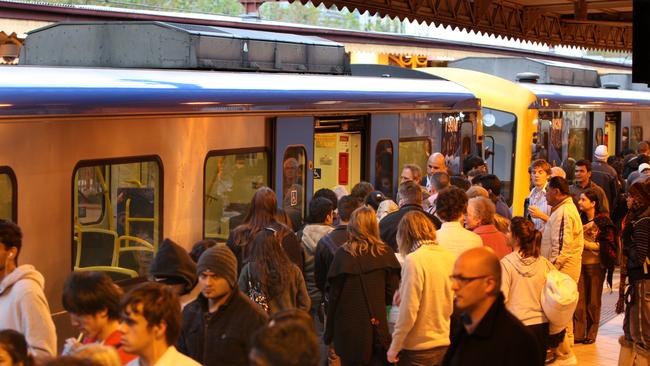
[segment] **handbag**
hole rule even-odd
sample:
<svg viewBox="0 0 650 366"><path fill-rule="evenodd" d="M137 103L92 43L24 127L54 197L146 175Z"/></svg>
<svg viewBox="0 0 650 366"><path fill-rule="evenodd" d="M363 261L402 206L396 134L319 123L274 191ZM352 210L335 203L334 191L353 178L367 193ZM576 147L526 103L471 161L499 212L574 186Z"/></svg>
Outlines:
<svg viewBox="0 0 650 366"><path fill-rule="evenodd" d="M369 320L372 327L373 333L373 343L378 344L387 350L390 346L391 342L390 335L385 332L382 332L380 327L381 321L376 317L371 304L368 297L364 279L363 278L363 274L364 272L362 268L360 258L357 258L357 264L360 271L359 276L365 301L368 308L370 314L370 318Z"/></svg>
<svg viewBox="0 0 650 366"><path fill-rule="evenodd" d="M549 321L549 333L552 335L562 331L572 319L578 300L579 295L576 282L569 276L555 269L547 272L545 286L543 287L541 297L541 303L543 311Z"/></svg>
<svg viewBox="0 0 650 366"><path fill-rule="evenodd" d="M250 268L250 264L247 269L248 275L248 285L247 294L250 299L257 304L268 314L270 310L269 302L267 297L261 289L257 281L253 286L252 279Z"/></svg>

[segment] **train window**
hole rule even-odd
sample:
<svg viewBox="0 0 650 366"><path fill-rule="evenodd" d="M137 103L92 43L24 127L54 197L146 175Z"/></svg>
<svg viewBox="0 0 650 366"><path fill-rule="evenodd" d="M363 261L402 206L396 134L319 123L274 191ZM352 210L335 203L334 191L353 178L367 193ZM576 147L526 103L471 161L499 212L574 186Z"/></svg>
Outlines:
<svg viewBox="0 0 650 366"><path fill-rule="evenodd" d="M259 187L268 186L269 180L269 165L267 152L257 149L257 151L241 151L213 152L209 153L205 163L204 188L204 238L226 241L230 231L241 223L248 212L251 198Z"/></svg>
<svg viewBox="0 0 650 366"><path fill-rule="evenodd" d="M304 217L305 211L305 194L304 183L306 179L307 168L306 163L306 152L304 146L290 146L285 149L283 160L283 175L282 186L283 198L282 207L294 223L301 222Z"/></svg>
<svg viewBox="0 0 650 366"><path fill-rule="evenodd" d="M106 183L102 181L106 171L101 171L107 167L95 166L90 167L82 167L77 170L77 176L76 180L77 186L77 216L79 225L90 225L99 223L102 219L104 212L104 193L103 186Z"/></svg>
<svg viewBox="0 0 650 366"><path fill-rule="evenodd" d="M431 152L440 152L445 156L447 164L452 174L459 174L462 169L462 160L470 154L476 154L476 127L474 122L476 118L476 112L456 112L454 113L410 113L400 114L400 130L399 161L400 167L409 163L415 163L423 169L423 174L426 173L426 163Z"/></svg>
<svg viewBox="0 0 650 366"><path fill-rule="evenodd" d="M393 197L393 147L392 140L379 140L376 146L376 155L375 168L376 170L374 186L388 197Z"/></svg>
<svg viewBox="0 0 650 366"><path fill-rule="evenodd" d="M405 165L414 163L422 169L422 175L426 174L426 164L429 156L432 152L431 140L425 137L415 138L400 138L399 145L399 155L398 159L399 163L399 174Z"/></svg>
<svg viewBox="0 0 650 366"><path fill-rule="evenodd" d="M94 270L107 272L113 279L117 280L147 275L149 266L157 249L161 233L161 217L162 169L159 161L155 156L144 158L132 158L113 161L81 162L74 171L73 246L73 266L75 271Z"/></svg>
<svg viewBox="0 0 650 366"><path fill-rule="evenodd" d="M514 114L509 113L488 108L483 108L482 112L483 126L485 153L484 157L490 173L496 175L501 181L501 194L506 200L509 206L512 204L512 183L514 171L514 154L516 142L516 125L517 119Z"/></svg>
<svg viewBox="0 0 650 366"><path fill-rule="evenodd" d="M17 196L15 175L10 167L0 167L0 219L10 220L16 222L17 218L16 205L17 204L16 199Z"/></svg>
<svg viewBox="0 0 650 366"><path fill-rule="evenodd" d="M561 166L569 157L575 160L586 159L589 153L588 149L589 145L589 128L591 117L590 112L578 112L563 111L559 112L540 112L538 122L538 135L541 136L536 145L533 151L533 159L545 159L553 166Z"/></svg>

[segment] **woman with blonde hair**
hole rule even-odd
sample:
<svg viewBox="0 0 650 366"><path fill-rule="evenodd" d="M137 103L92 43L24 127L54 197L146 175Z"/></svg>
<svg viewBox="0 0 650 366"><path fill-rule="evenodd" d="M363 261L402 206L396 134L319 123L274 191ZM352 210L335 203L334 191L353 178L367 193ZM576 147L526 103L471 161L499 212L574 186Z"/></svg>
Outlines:
<svg viewBox="0 0 650 366"><path fill-rule="evenodd" d="M404 216L398 225L397 240L400 253L404 258L401 283L396 301L400 308L398 318L394 328L392 342L387 354L388 361L400 365L440 365L449 344L450 319L453 309L453 292L450 278L456 257L448 250L438 245L436 238L436 229L426 215L418 211L411 211Z"/></svg>
<svg viewBox="0 0 650 366"><path fill-rule="evenodd" d="M342 366L375 365L386 365L386 352L390 343L390 336L387 325L386 306L391 304L393 295L398 286L400 266L393 252L379 237L378 223L373 208L360 207L352 213L348 226L349 241L336 252L328 275L330 300L327 312L326 330L324 337L326 345L333 342L336 353L340 358Z"/></svg>

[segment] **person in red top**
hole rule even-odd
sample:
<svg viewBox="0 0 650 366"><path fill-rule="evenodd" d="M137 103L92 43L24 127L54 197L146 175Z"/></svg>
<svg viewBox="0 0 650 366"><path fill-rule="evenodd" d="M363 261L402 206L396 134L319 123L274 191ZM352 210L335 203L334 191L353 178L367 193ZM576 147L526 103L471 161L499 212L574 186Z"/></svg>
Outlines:
<svg viewBox="0 0 650 366"><path fill-rule="evenodd" d="M480 236L484 246L491 248L500 260L501 258L512 252L512 248L508 244L508 240L505 234L499 231L494 224L495 223L496 209L495 205L489 198L481 197L474 197L469 200L466 218L466 228L472 231Z"/></svg>
<svg viewBox="0 0 650 366"><path fill-rule="evenodd" d="M122 349L121 340L121 333L119 332L120 304L122 293L121 289L113 283L109 276L102 272L73 272L66 280L64 286L62 300L65 310L69 312L72 325L79 329L81 333L77 339L71 338L66 340L63 354L70 353L77 348L85 344L96 343L115 348L123 366L137 357L132 354L127 353Z"/></svg>

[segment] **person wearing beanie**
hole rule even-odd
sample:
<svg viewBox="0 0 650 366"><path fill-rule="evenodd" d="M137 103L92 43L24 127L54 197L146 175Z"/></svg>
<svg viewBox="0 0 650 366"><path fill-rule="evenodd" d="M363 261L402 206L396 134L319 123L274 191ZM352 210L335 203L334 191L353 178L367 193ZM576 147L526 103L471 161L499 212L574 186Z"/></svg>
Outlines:
<svg viewBox="0 0 650 366"><path fill-rule="evenodd" d="M591 180L603 190L608 200L609 208L609 212L613 214L615 212L620 192L622 188L618 178L618 172L606 162L609 156L607 145L600 145L595 148L593 161L591 164L592 171Z"/></svg>
<svg viewBox="0 0 650 366"><path fill-rule="evenodd" d="M224 244L216 244L201 255L196 266L201 292L197 298L183 309L183 318L181 332L177 345L179 351L205 366L248 366L248 354L251 348L250 335L266 324L269 317L262 309L239 290L237 282L237 259L231 250Z"/></svg>
<svg viewBox="0 0 650 366"><path fill-rule="evenodd" d="M153 281L161 283L171 287L174 292L179 296L180 303L182 309L199 295L200 289L197 283L196 264L185 249L170 239L163 240L150 266L150 275Z"/></svg>

